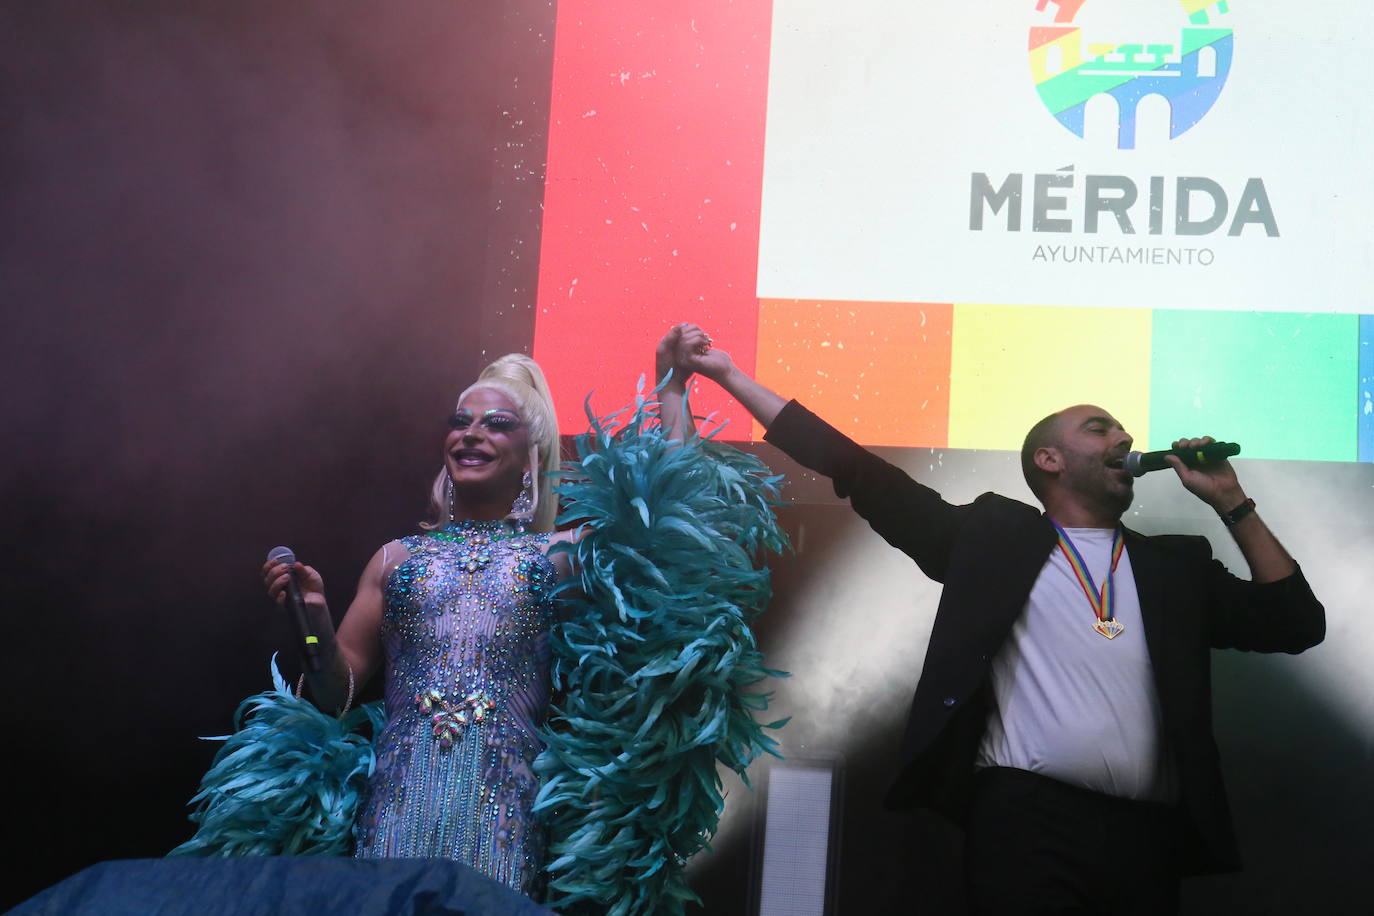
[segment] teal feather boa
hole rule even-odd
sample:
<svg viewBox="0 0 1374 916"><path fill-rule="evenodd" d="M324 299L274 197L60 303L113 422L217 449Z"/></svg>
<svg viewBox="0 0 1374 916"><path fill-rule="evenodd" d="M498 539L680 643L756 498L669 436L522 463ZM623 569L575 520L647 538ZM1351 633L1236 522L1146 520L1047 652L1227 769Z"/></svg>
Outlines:
<svg viewBox="0 0 1374 916"><path fill-rule="evenodd" d="M343 855L352 852L352 830L361 795L376 762L370 738L359 731L367 724L376 735L385 719L380 700L336 717L320 712L313 704L292 694L277 668L274 655L271 668L274 689L248 698L235 710L235 734L206 739L224 741L191 804L196 807L189 818L199 826L194 838L170 851L169 856L301 855Z"/></svg>
<svg viewBox="0 0 1374 916"><path fill-rule="evenodd" d="M554 632L553 686L563 696L542 736L547 746L534 765L544 782L536 807L550 827L550 906L621 916L682 913L695 898L682 873L688 857L708 846L723 808L719 763L747 778L744 768L762 752L776 753L776 743L764 730L780 728L785 720L761 725L753 715L767 707L769 695L751 690L768 676L786 676L765 667L749 626L770 598L769 573L754 564L762 550L782 551L788 543L773 514L779 481L759 459L697 434L680 443L666 441L651 402L641 395L634 406L601 421L587 408L592 430L577 437L577 460L566 465L561 520L584 523L578 541L553 548L571 553L580 575L564 593L566 622Z"/></svg>

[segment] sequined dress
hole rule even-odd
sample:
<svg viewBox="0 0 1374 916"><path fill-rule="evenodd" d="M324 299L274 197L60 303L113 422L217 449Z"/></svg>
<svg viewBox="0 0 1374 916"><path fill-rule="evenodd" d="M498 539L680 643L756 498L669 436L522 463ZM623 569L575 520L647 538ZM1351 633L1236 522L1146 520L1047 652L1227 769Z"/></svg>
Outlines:
<svg viewBox="0 0 1374 916"><path fill-rule="evenodd" d="M556 574L545 553L550 535L523 533L502 522L463 522L401 540L408 554L386 579L381 637L385 653L387 723L377 741L377 765L358 827L358 857L440 857L460 860L526 895L537 893L545 838L530 813L539 786L530 765L542 747L535 731L546 715L549 678L549 631L555 617L550 596Z"/></svg>

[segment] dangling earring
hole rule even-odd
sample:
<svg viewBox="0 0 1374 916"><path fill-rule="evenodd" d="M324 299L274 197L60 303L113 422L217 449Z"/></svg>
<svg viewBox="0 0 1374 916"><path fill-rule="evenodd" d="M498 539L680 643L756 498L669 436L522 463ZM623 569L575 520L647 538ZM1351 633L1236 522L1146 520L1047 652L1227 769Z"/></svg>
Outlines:
<svg viewBox="0 0 1374 916"><path fill-rule="evenodd" d="M522 476L521 491L514 501L512 506L510 515L517 519L528 519L533 513L533 501L531 493L531 488L533 481L530 473L527 469Z"/></svg>
<svg viewBox="0 0 1374 916"><path fill-rule="evenodd" d="M455 520L454 499L454 486L451 477L446 477L445 486L445 501L449 522L451 523Z"/></svg>

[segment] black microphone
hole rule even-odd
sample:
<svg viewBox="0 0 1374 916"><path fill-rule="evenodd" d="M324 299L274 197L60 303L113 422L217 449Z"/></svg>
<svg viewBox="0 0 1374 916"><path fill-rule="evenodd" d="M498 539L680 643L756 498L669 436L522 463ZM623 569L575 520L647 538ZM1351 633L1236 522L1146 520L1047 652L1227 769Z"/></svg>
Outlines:
<svg viewBox="0 0 1374 916"><path fill-rule="evenodd" d="M279 545L268 552L267 561L284 563L288 567L287 596L286 605L292 618L302 648L301 652L306 669L311 672L319 672L322 666L319 656L319 639L313 633L309 624L303 599L295 579L293 565L297 560L291 548Z"/></svg>
<svg viewBox="0 0 1374 916"><path fill-rule="evenodd" d="M1180 458L1187 467L1194 468L1217 463L1240 453L1241 448L1237 443L1214 442L1194 449L1178 448L1142 453L1137 451L1130 452L1124 459L1124 467L1132 476L1139 477L1149 472L1171 467L1165 460L1165 456L1174 455Z"/></svg>

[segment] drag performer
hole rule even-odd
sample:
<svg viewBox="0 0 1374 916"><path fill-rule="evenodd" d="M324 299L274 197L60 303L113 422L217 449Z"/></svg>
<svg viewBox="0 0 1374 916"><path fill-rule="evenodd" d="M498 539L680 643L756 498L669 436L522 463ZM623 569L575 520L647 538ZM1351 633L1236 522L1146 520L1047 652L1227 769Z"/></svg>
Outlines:
<svg viewBox="0 0 1374 916"><path fill-rule="evenodd" d="M709 840L721 810L716 763L740 770L773 744L753 718L760 697L744 690L767 675L747 624L767 600L767 571L753 568L759 549L784 544L769 507L776 482L754 458L697 437L681 420L682 384L662 386L676 420L661 426L645 398L619 427L593 418L593 431L578 438L578 459L562 470L566 519L581 523L570 531L554 532L560 452L555 415L541 370L526 356L497 359L457 400L423 532L384 545L367 563L354 600L334 633L318 571L269 561L262 570L269 595L280 604L294 575L322 642L323 670L307 679L322 716L282 688L249 701L243 727L222 750L195 800L200 831L177 855L354 853L361 857L451 858L536 899L547 880L551 905L594 905L601 913L676 913L692 898L681 873L686 858ZM385 668L385 717L375 710L347 711L354 693L378 668ZM318 780L300 778L299 759L332 759ZM263 813L262 786L288 784L268 816ZM370 718L379 730L372 745L352 732ZM325 825L305 843L298 836L317 821ZM676 330L658 348L671 353ZM551 686L563 695L551 710Z"/></svg>
<svg viewBox="0 0 1374 916"><path fill-rule="evenodd" d="M323 634L325 670L308 678L311 693L323 710L342 708L354 683L365 683L385 660L387 720L376 744L377 765L358 821L356 855L363 857L454 858L530 895L543 863L543 837L530 815L538 787L531 765L541 748L536 732L546 716L549 688L549 631L555 617L550 592L568 570L566 555L549 555L550 546L568 539L567 533L551 534L556 506L551 487L559 456L556 416L542 372L530 358L515 353L493 362L459 398L444 443L444 463L431 490L431 517L423 532L383 545L363 570L356 595L334 635L319 573L298 563L294 571L317 634ZM282 604L290 569L270 561L263 570L270 597Z"/></svg>
<svg viewBox="0 0 1374 916"><path fill-rule="evenodd" d="M851 441L795 401L787 401L740 371L723 351L704 349L701 329L686 325L673 363L679 376L695 371L723 386L767 429L766 440L832 481L837 494L944 588L910 713L897 773L885 800L890 808L932 808L966 825L965 884L973 911L982 914L1042 913L1165 914L1178 910L1179 875L1235 869L1238 857L1211 725L1210 648L1297 653L1322 641L1325 615L1298 567L1262 520L1228 461L1192 469L1169 457L1183 487L1215 510L1251 568L1249 582L1227 572L1201 536L1141 536L1120 523L1133 498L1133 479L1122 466L1133 439L1106 410L1088 405L1070 407L1040 421L1027 434L1021 456L1024 477L1045 511L990 492L959 507ZM1174 444L1195 449L1211 439L1186 439Z"/></svg>

